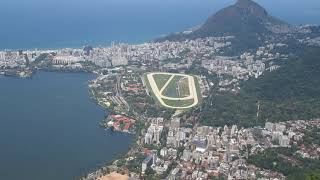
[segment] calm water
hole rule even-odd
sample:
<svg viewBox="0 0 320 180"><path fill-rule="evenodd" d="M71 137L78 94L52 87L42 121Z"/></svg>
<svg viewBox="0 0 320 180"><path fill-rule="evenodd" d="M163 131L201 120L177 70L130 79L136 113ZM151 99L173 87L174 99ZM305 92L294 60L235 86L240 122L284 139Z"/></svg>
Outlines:
<svg viewBox="0 0 320 180"><path fill-rule="evenodd" d="M222 8L235 2L235 0L0 0L0 49L17 49L74 47L78 47L87 44L108 46L111 41L120 42L138 43L154 39L164 34L181 31L202 23L213 13ZM313 23L320 24L320 0L255 0L262 5L273 15L293 24L298 24Z"/></svg>
<svg viewBox="0 0 320 180"><path fill-rule="evenodd" d="M91 170L107 161L114 159L117 154L126 152L131 141L132 137L128 135L108 132L100 128L98 124L101 119L105 116L106 112L90 101L87 86L87 81L95 77L87 74L74 74L39 72L31 79L22 79L0 76L0 179L3 180L70 180L85 174L89 170Z"/></svg>

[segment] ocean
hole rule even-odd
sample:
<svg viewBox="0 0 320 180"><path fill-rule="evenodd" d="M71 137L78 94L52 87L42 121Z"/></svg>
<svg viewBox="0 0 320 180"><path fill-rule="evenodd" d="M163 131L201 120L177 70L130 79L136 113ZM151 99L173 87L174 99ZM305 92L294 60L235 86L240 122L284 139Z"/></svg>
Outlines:
<svg viewBox="0 0 320 180"><path fill-rule="evenodd" d="M135 44L152 40L166 34L173 32L179 32L203 23L209 16L222 8L232 4L236 0L0 0L0 49L40 49L74 47L81 47L88 44L96 46L109 46L112 41ZM303 1L299 0L255 0L265 7L271 14L284 20L292 24L320 24L320 1L316 0Z"/></svg>

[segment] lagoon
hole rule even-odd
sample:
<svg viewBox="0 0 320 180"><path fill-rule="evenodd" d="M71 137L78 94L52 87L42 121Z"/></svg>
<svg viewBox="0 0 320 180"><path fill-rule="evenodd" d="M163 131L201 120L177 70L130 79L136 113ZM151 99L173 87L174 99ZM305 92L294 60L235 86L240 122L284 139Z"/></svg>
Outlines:
<svg viewBox="0 0 320 180"><path fill-rule="evenodd" d="M89 99L88 85L88 81L94 79L94 75L79 73L38 72L30 79L22 79L11 77L6 77L0 76L0 179L21 180L21 179L28 180L67 180L76 179L94 169L114 159L118 155L122 153L126 153L132 140L132 136L124 134L111 132L100 128L99 123L107 113L93 102Z"/></svg>

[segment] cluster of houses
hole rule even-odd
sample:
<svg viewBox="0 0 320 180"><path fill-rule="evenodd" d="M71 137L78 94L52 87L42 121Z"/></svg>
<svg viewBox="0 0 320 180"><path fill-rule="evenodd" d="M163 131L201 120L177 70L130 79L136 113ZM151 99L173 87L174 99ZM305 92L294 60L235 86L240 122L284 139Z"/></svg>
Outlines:
<svg viewBox="0 0 320 180"><path fill-rule="evenodd" d="M116 131L127 132L129 132L130 128L134 125L135 121L135 120L132 119L123 115L110 115L108 118L110 121L107 123L108 127L112 128Z"/></svg>
<svg viewBox="0 0 320 180"><path fill-rule="evenodd" d="M310 146L304 144L303 138L310 127L320 127L320 120L306 121L295 121L275 123L266 122L265 127L243 128L239 128L235 125L228 127L218 127L202 126L190 128L185 127L181 127L180 118L173 118L169 124L165 126L162 118L153 118L144 138L144 143L149 144L160 145L159 139L160 135L164 128L168 128L165 145L160 150L154 149L149 150L145 157L147 157L142 163L142 174L149 168L153 169L158 174L163 174L169 170L168 179L206 179L209 177L226 177L230 179L253 179L257 178L257 174L267 177L273 177L273 179L284 179L283 175L279 173L261 169L253 165L246 162L246 158L251 155L261 152L269 148L273 148L282 147L289 148L293 145L300 145L296 153L301 155L306 158L319 158L320 151L320 147L314 144Z"/></svg>

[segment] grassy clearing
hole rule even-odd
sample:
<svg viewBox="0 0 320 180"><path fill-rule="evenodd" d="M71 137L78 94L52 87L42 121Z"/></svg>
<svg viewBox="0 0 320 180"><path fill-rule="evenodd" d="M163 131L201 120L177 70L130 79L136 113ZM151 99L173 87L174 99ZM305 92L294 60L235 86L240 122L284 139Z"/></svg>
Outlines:
<svg viewBox="0 0 320 180"><path fill-rule="evenodd" d="M170 78L172 75L158 74L154 74L153 77L159 90L161 90L161 89L166 83Z"/></svg>
<svg viewBox="0 0 320 180"><path fill-rule="evenodd" d="M167 105L175 107L186 107L192 105L194 103L194 99L186 100L171 100L163 99L163 100Z"/></svg>
<svg viewBox="0 0 320 180"><path fill-rule="evenodd" d="M176 98L180 98L178 87L178 83L183 77L184 76L175 75L171 81L168 85L163 92L163 94L164 96Z"/></svg>
<svg viewBox="0 0 320 180"><path fill-rule="evenodd" d="M177 85L178 85L179 95L181 97L188 97L190 94L189 87L189 83L188 78L185 78L185 77L181 79L180 80Z"/></svg>

